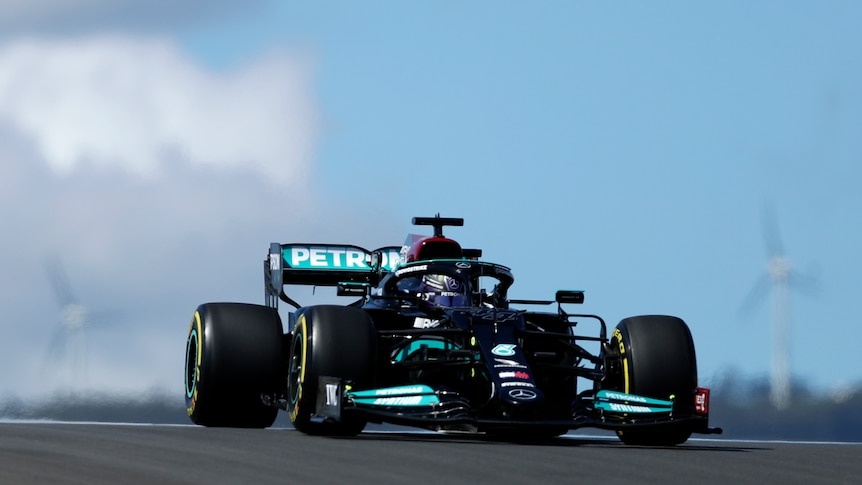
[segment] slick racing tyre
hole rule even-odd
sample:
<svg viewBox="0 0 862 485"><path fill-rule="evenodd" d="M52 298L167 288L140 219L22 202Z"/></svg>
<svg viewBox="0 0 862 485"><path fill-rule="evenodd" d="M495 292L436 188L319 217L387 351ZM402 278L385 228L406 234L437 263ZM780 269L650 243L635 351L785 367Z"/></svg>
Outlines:
<svg viewBox="0 0 862 485"><path fill-rule="evenodd" d="M682 319L670 316L651 315L627 318L621 321L612 334L611 348L619 351L623 371L621 381L616 383L615 390L647 397L666 400L673 396L684 398L692 395L697 385L697 373L695 349L689 329ZM618 436L624 443L632 445L671 446L686 442L692 431L689 425L672 425L653 429L617 431Z"/></svg>
<svg viewBox="0 0 862 485"><path fill-rule="evenodd" d="M330 305L321 305L306 308L298 313L294 332L291 342L287 381L288 410L292 424L298 430L308 434L350 436L356 435L363 430L367 422L363 417L343 411L341 420L311 421L316 409L316 400L318 393L318 378L323 375L352 381L354 387L361 388L371 386L372 382L375 354L374 350L376 338L373 323L364 311L356 308Z"/></svg>
<svg viewBox="0 0 862 485"><path fill-rule="evenodd" d="M208 303L198 307L193 316L187 341L186 358L186 402L188 415L195 424L212 427L262 428L272 426L279 408L263 405L261 394L275 395L283 390L282 351L283 329L277 310L265 306L237 303Z"/></svg>

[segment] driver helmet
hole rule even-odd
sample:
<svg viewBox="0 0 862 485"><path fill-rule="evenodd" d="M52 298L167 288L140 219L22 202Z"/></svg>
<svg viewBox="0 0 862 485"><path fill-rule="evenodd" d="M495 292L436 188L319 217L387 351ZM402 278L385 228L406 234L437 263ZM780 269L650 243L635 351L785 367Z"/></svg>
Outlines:
<svg viewBox="0 0 862 485"><path fill-rule="evenodd" d="M468 301L465 290L464 284L456 278L451 276L440 274L427 274L422 276L422 281L418 292L423 295L429 303L436 306L457 307L461 307L468 306Z"/></svg>

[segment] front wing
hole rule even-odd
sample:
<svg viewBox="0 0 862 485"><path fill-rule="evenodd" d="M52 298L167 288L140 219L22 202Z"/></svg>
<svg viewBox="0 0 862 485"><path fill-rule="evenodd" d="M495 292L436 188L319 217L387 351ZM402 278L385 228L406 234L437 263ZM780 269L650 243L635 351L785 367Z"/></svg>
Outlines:
<svg viewBox="0 0 862 485"><path fill-rule="evenodd" d="M414 384L376 389L354 390L349 383L338 378L322 376L319 382L315 419L340 421L344 413L363 414L369 421L388 423L436 430L469 427L480 430L507 429L522 427L541 427L574 429L588 427L612 430L643 429L688 424L695 433L720 434L722 429L708 427L708 411L709 389L698 388L694 400L695 406L686 406L676 399L662 400L613 391L602 390L585 406L573 406L572 419L517 419L481 416L472 409L464 398L450 390L434 388L424 384Z"/></svg>

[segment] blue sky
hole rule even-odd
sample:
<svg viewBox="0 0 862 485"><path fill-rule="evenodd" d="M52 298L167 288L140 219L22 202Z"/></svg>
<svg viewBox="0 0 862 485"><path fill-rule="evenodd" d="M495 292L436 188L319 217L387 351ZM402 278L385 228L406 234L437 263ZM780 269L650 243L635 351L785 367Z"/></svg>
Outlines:
<svg viewBox="0 0 862 485"><path fill-rule="evenodd" d="M769 263L761 214L773 206L784 248L793 268L818 283L790 294L793 375L825 390L862 383L854 352L841 344L862 339L862 326L854 306L862 268L858 181L862 179L862 48L857 31L862 7L854 2L536 2L248 2L156 2L144 17L132 1L80 1L71 17L50 0L41 0L32 9L3 7L12 29L0 39L0 218L6 228L2 304L8 316L0 325L6 349L34 349L25 356L6 352L22 372L0 392L37 392L63 385L62 376L44 377L42 350L59 317L41 266L46 254L60 252L79 299L89 307L118 310L117 324L91 332L88 384L134 390L142 386L178 387L187 321L198 302L220 300L262 302L259 267L269 241L350 243L370 247L401 243L412 216L464 216L467 225L448 231L466 246L483 248L487 259L511 266L517 279L511 296L544 299L561 287L586 290L585 312L600 314L611 326L630 314L675 314L689 322L697 347L701 381L708 384L726 371L753 378L768 376L772 353L770 294L746 313L738 310Z"/></svg>

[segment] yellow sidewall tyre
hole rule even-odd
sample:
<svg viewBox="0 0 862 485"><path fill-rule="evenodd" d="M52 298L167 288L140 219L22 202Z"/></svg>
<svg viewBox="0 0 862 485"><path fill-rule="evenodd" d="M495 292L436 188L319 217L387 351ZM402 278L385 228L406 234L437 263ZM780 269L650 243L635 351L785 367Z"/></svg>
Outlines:
<svg viewBox="0 0 862 485"><path fill-rule="evenodd" d="M357 389L373 386L376 335L373 324L366 312L358 308L330 305L320 305L301 309L297 314L295 329L291 341L287 375L287 390L288 412L291 422L296 429L307 434L349 436L358 434L365 427L366 421L362 416L343 412L341 421L316 421L312 419L316 410L319 377L324 376L350 380Z"/></svg>
<svg viewBox="0 0 862 485"><path fill-rule="evenodd" d="M690 330L683 320L676 317L659 315L649 315L628 318L621 321L614 330L610 343L612 349L620 354L621 377L618 382L612 382L605 388L658 399L683 398L693 395L697 386L697 370L695 349ZM617 431L617 435L625 444L652 446L671 446L684 443L693 433L689 424L661 426L653 429Z"/></svg>
<svg viewBox="0 0 862 485"><path fill-rule="evenodd" d="M279 408L264 405L261 395L279 395L285 388L282 352L283 331L281 321L276 310L265 306L239 303L208 303L198 307L193 316L189 330L186 349L185 395L188 414L193 423L204 426L217 427L261 428L272 426Z"/></svg>

